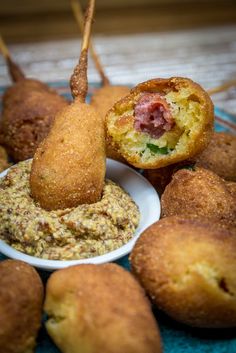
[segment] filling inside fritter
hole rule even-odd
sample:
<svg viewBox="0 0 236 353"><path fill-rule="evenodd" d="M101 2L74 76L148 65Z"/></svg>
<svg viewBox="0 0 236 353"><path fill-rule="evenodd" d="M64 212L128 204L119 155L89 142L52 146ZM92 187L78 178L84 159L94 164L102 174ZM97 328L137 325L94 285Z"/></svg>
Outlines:
<svg viewBox="0 0 236 353"><path fill-rule="evenodd" d="M166 131L170 131L173 127L175 123L166 100L158 93L151 93L147 92L142 94L134 109L135 119L134 123L134 127L137 131L144 132L148 133L152 138L158 138L162 136Z"/></svg>
<svg viewBox="0 0 236 353"><path fill-rule="evenodd" d="M181 153L185 151L191 139L194 139L199 132L199 123L201 126L204 116L201 111L201 102L197 95L188 89L184 87L182 89L165 92L139 92L132 101L126 102L117 106L115 112L109 116L109 130L110 131L115 143L119 145L122 153L136 155L140 161L151 161L156 159L158 155L169 155L173 153Z"/></svg>

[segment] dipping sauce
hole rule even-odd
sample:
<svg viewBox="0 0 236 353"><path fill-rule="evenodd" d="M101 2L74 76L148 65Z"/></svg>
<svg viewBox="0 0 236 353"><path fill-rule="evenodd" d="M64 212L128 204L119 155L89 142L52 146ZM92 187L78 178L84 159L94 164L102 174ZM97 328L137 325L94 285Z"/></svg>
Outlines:
<svg viewBox="0 0 236 353"><path fill-rule="evenodd" d="M80 259L92 257L104 254L120 247L126 243L132 238L140 220L140 213L138 207L131 198L120 186L109 180L105 181L101 200L97 203L80 205L74 208L54 211L47 211L41 208L39 204L36 204L30 194L29 177L32 163L30 160L19 163L10 169L6 177L3 178L0 183L0 238L17 250L30 255L45 259L64 260Z"/></svg>

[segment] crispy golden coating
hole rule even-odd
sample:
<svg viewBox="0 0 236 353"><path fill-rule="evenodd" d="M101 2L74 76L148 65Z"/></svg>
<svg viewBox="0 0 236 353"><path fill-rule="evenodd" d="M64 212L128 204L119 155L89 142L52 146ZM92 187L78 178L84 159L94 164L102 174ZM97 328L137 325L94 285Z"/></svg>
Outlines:
<svg viewBox="0 0 236 353"><path fill-rule="evenodd" d="M1 172L9 167L10 167L10 163L8 162L8 158L7 153L4 147L0 146L0 172Z"/></svg>
<svg viewBox="0 0 236 353"><path fill-rule="evenodd" d="M172 180L167 186L161 198L162 216L182 215L188 217L188 215L201 216L209 218L216 222L229 223L236 226L236 199L227 187L227 183L217 175L209 170L201 168L197 168L194 170L181 169L173 175Z"/></svg>
<svg viewBox="0 0 236 353"><path fill-rule="evenodd" d="M119 86L115 85L113 86L108 84L96 90L94 94L91 99L91 105L101 114L104 119L107 113L113 106L117 101L129 94L130 90L131 89L125 86ZM106 157L114 159L123 162L125 162L125 160L115 147L114 149L113 147L110 139L107 135L106 142Z"/></svg>
<svg viewBox="0 0 236 353"><path fill-rule="evenodd" d="M95 353L99 352L106 353L161 353L160 335L148 301L143 290L131 274L116 264L106 264L104 265L82 265L69 267L52 274L47 284L45 310L48 315L46 326L48 332L56 344L63 353Z"/></svg>
<svg viewBox="0 0 236 353"><path fill-rule="evenodd" d="M207 147L196 159L196 166L197 166L212 170L215 173L226 180L231 181L236 181L236 136L227 133L221 132L219 133L215 132L212 137L211 141Z"/></svg>
<svg viewBox="0 0 236 353"><path fill-rule="evenodd" d="M9 155L16 161L21 161L33 157L35 150L39 144L47 135L56 113L66 106L68 104L66 100L46 85L37 80L25 79L16 83L8 89L3 96L3 108L1 124L1 128L2 142L6 148Z"/></svg>
<svg viewBox="0 0 236 353"><path fill-rule="evenodd" d="M102 120L93 107L87 104L76 101L56 115L53 125L47 138L41 143L36 152L33 160L30 179L31 192L34 199L45 209L50 210L69 208L77 206L80 204L97 202L101 197L102 190L104 185L105 169L105 138L104 125Z"/></svg>
<svg viewBox="0 0 236 353"><path fill-rule="evenodd" d="M189 79L175 77L168 79L153 79L140 84L131 90L130 94L116 103L106 116L107 134L111 139L114 145L128 162L138 168L153 169L162 167L188 159L201 152L208 144L212 135L214 118L213 105L209 96L200 86Z"/></svg>
<svg viewBox="0 0 236 353"><path fill-rule="evenodd" d="M6 353L32 353L35 347L37 334L41 323L42 308L43 302L43 285L39 276L35 269L24 262L13 260L7 260L0 262L0 281L1 285L0 296L0 351Z"/></svg>
<svg viewBox="0 0 236 353"><path fill-rule="evenodd" d="M236 256L235 250L236 244L236 232L216 225L212 222L201 219L185 219L179 216L172 216L161 220L146 229L136 243L130 257L132 270L156 305L170 316L176 320L192 326L214 328L232 327L236 326Z"/></svg>
<svg viewBox="0 0 236 353"><path fill-rule="evenodd" d="M231 194L235 199L236 201L236 182L226 182L227 188Z"/></svg>

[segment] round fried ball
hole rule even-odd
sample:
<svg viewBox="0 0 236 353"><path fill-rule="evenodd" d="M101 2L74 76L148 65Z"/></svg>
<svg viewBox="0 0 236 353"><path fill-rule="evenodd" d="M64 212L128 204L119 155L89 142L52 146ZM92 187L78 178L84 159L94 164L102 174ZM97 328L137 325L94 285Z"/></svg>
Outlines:
<svg viewBox="0 0 236 353"><path fill-rule="evenodd" d="M45 310L48 315L46 326L48 332L61 351L67 353L99 353L158 353L162 352L159 331L148 300L143 289L131 274L116 264L108 264L96 265L86 264L74 266L55 272L50 278L47 284Z"/></svg>
<svg viewBox="0 0 236 353"><path fill-rule="evenodd" d="M40 81L29 79L21 80L9 88L8 88L3 97L3 108L1 124L1 132L3 139L3 143L8 153L14 161L21 161L33 157L35 151L40 142L46 137L57 112L61 110L68 104L66 100L60 96L52 89Z"/></svg>
<svg viewBox="0 0 236 353"><path fill-rule="evenodd" d="M229 223L236 226L236 201L229 189L226 182L212 171L201 168L197 168L193 170L183 169L178 171L173 175L172 180L167 186L161 198L162 212L162 217L174 215L183 215L187 217L188 215L201 216L211 219L217 222Z"/></svg>
<svg viewBox="0 0 236 353"><path fill-rule="evenodd" d="M4 347L4 353L32 353L36 344L36 337L40 326L43 300L43 285L39 276L35 269L29 265L23 262L14 260L6 260L1 262L0 263L0 282L1 286L0 295L0 350Z"/></svg>
<svg viewBox="0 0 236 353"><path fill-rule="evenodd" d="M108 112L106 116L106 121L107 135L116 148L118 147L120 153L130 164L138 168L149 169L154 169L163 167L189 159L198 154L206 147L212 137L214 119L213 106L212 102L208 94L196 83L187 78L175 77L167 79L158 79L149 80L138 85L131 90L129 95L118 101Z"/></svg>
<svg viewBox="0 0 236 353"><path fill-rule="evenodd" d="M198 327L217 328L232 327L236 325L236 232L200 219L187 219L177 216L172 216L161 220L148 228L137 241L130 257L132 270L156 305L174 319L189 325Z"/></svg>
<svg viewBox="0 0 236 353"><path fill-rule="evenodd" d="M236 181L236 136L234 136L224 132L219 133L215 132L208 146L196 159L196 166L197 166L212 170L215 173L226 180L231 181Z"/></svg>

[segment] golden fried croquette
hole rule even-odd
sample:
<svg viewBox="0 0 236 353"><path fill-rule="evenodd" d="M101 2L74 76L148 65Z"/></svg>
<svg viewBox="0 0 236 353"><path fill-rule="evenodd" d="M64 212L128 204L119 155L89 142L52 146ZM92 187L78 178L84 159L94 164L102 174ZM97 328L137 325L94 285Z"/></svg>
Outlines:
<svg viewBox="0 0 236 353"><path fill-rule="evenodd" d="M131 89L125 86L121 86L106 84L95 92L91 99L91 104L101 115L104 119L107 113L113 106L117 101L129 94L130 90ZM108 135L106 138L106 157L114 159L125 163L125 160L115 147L114 148Z"/></svg>
<svg viewBox="0 0 236 353"><path fill-rule="evenodd" d="M10 163L8 162L8 158L7 153L4 147L0 146L0 172L1 172L9 167L10 167Z"/></svg>
<svg viewBox="0 0 236 353"><path fill-rule="evenodd" d="M176 77L168 79L153 79L140 84L131 90L130 94L116 103L112 109L106 115L107 135L111 138L114 145L128 162L136 167L147 169L153 169L162 167L188 159L201 152L209 142L212 134L214 117L213 109L213 105L209 96L199 85L186 78L181 78Z"/></svg>
<svg viewBox="0 0 236 353"><path fill-rule="evenodd" d="M236 256L235 250L236 246L236 232L219 226L213 222L200 219L186 219L179 216L172 216L161 220L146 229L136 243L130 257L132 270L156 305L170 316L176 320L192 326L214 328L232 327L236 326Z"/></svg>
<svg viewBox="0 0 236 353"><path fill-rule="evenodd" d="M85 99L87 92L87 56L91 26L94 8L94 1L90 0L88 14L86 20L79 63L76 67L70 81L72 94L75 99L70 105L57 114L49 134L38 148L34 156L30 178L30 185L32 197L44 208L48 210L64 209L75 207L81 204L90 204L99 201L101 198L104 182L106 164L105 157L105 134L104 121L98 112L91 106L85 103Z"/></svg>
<svg viewBox="0 0 236 353"><path fill-rule="evenodd" d="M171 181L167 186L161 198L162 213L162 217L177 215L182 215L188 218L188 215L201 216L211 219L216 222L229 223L236 226L236 200L228 188L226 182L212 171L202 168L197 168L193 170L183 169L176 172L173 176Z"/></svg>
<svg viewBox="0 0 236 353"><path fill-rule="evenodd" d="M86 203L94 203L100 199L102 190L104 185L105 167L105 145L104 126L101 118L92 107L85 103L81 104L75 101L56 116L54 123L46 139L40 145L35 153L32 165L30 179L31 193L34 199L44 208L48 210L70 208Z"/></svg>
<svg viewBox="0 0 236 353"><path fill-rule="evenodd" d="M0 296L0 351L6 353L33 353L36 343L37 334L40 326L41 320L43 301L43 285L39 276L35 269L29 265L21 261L13 260L6 260L1 262L0 263L0 281L1 285Z"/></svg>
<svg viewBox="0 0 236 353"><path fill-rule="evenodd" d="M235 199L236 201L236 182L226 182L227 189L228 189L231 194Z"/></svg>
<svg viewBox="0 0 236 353"><path fill-rule="evenodd" d="M48 316L46 326L48 333L62 352L79 353L95 353L99 352L106 353L161 353L160 335L149 303L138 283L128 271L115 264L105 264L103 265L77 265L56 272L51 275L47 284L45 304L44 308Z"/></svg>
<svg viewBox="0 0 236 353"><path fill-rule="evenodd" d="M39 144L47 135L55 116L55 114L67 105L67 101L46 85L39 81L30 79L22 79L6 90L6 91L3 97L3 109L1 123L2 142L11 158L16 162L33 157L35 151Z"/></svg>
<svg viewBox="0 0 236 353"><path fill-rule="evenodd" d="M219 133L215 132L209 144L205 150L198 156L197 156L195 161L197 166L212 170L215 173L226 180L231 181L236 181L236 136L231 135L227 133L221 132Z"/></svg>

